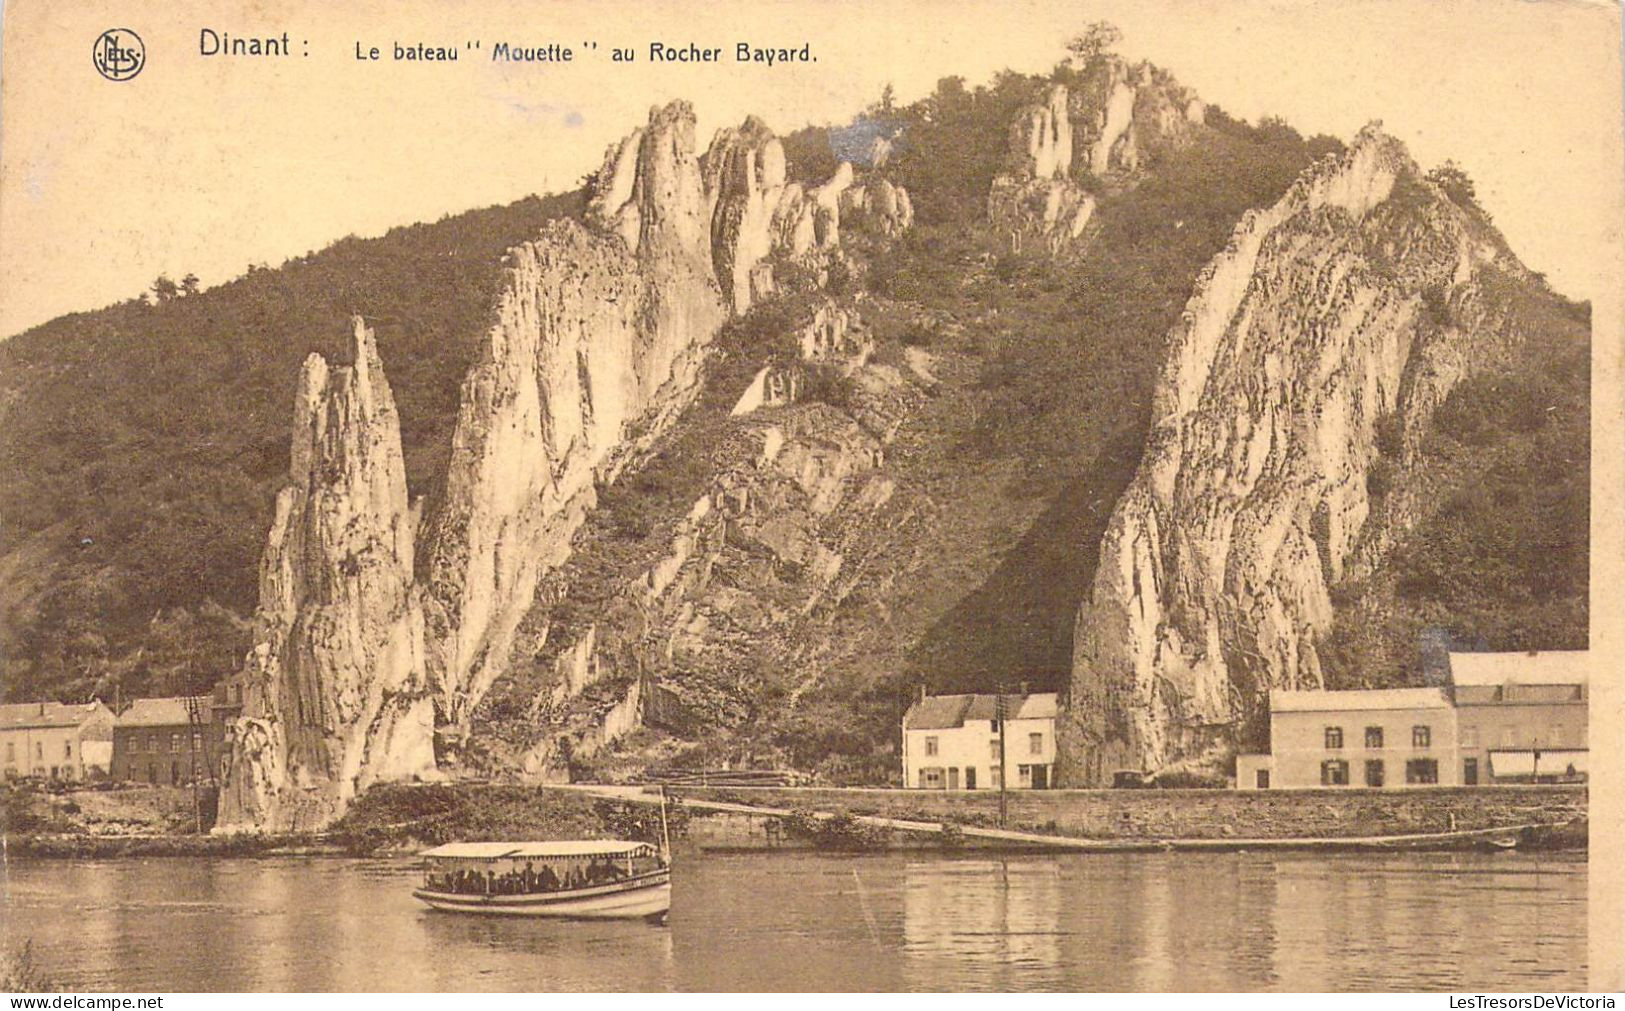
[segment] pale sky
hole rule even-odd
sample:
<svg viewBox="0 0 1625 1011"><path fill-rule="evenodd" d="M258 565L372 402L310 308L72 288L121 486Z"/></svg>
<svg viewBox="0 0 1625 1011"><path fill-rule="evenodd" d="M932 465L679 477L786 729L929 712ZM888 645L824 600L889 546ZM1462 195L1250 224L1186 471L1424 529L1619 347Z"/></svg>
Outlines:
<svg viewBox="0 0 1625 1011"><path fill-rule="evenodd" d="M570 187L599 162L606 145L643 121L649 105L684 96L696 104L702 147L714 129L755 112L784 132L809 122L843 122L894 82L900 100L916 99L949 73L979 84L1003 67L1042 72L1063 55L1064 39L1098 18L1121 26L1123 55L1154 60L1209 100L1248 120L1275 113L1304 131L1347 136L1376 117L1427 167L1452 157L1473 175L1483 201L1525 261L1576 298L1617 291L1621 171L1619 9L1590 3L1419 0L1189 3L995 2L548 2L74 2L7 0L0 81L0 336L70 311L92 309L138 294L159 274L198 273L206 286L238 276L250 262L278 263L341 238ZM648 42L812 46L820 61L810 66L650 65ZM90 58L95 37L109 27L134 29L146 43L147 65L135 79L114 83L99 77ZM242 36L290 34L294 54L277 60L199 56L200 28ZM489 47L503 39L518 44L599 42L567 65L492 64ZM447 66L389 60L394 41L456 46L477 38L485 48ZM606 52L614 45L638 47L635 65L611 65ZM356 61L355 42L385 50L379 63Z"/></svg>

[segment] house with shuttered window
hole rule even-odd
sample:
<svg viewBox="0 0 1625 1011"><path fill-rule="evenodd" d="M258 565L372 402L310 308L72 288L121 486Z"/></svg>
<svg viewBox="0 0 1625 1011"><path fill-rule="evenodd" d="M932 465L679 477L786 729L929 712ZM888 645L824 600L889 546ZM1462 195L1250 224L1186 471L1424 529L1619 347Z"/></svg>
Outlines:
<svg viewBox="0 0 1625 1011"><path fill-rule="evenodd" d="M1336 691L1271 691L1269 753L1237 755L1237 786L1242 790L1329 787L1393 788L1444 785L1477 786L1514 783L1584 782L1588 773L1588 656L1583 650L1520 653L1450 653L1450 684L1442 687Z"/></svg>
<svg viewBox="0 0 1625 1011"><path fill-rule="evenodd" d="M1024 693L923 696L910 707L902 720L904 781L907 788L954 791L998 789L1006 761L1013 772L1009 789L1045 789L1054 787L1056 693Z"/></svg>

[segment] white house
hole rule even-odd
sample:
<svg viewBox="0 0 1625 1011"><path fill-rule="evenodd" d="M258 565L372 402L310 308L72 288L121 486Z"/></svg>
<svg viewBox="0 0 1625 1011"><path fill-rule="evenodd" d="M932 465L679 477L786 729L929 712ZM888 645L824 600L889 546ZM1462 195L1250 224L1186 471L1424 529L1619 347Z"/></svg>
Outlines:
<svg viewBox="0 0 1625 1011"><path fill-rule="evenodd" d="M1012 789L1044 789L1054 786L1056 693L1014 694L972 694L923 697L906 712L903 721L904 785L909 788L947 790L998 789L1004 760L1017 769L1008 787Z"/></svg>

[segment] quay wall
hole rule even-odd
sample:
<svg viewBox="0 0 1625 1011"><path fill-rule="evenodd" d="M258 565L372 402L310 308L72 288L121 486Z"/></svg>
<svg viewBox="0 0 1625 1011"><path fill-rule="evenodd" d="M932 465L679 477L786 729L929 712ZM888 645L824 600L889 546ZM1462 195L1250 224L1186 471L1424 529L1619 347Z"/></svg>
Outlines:
<svg viewBox="0 0 1625 1011"><path fill-rule="evenodd" d="M1544 786L1266 791L1197 790L1079 790L1013 791L1008 794L1008 829L1102 840L1341 838L1476 830L1530 824L1560 824L1587 816L1587 786ZM992 791L956 792L868 789L685 787L668 790L669 797L984 827L998 826L998 794Z"/></svg>

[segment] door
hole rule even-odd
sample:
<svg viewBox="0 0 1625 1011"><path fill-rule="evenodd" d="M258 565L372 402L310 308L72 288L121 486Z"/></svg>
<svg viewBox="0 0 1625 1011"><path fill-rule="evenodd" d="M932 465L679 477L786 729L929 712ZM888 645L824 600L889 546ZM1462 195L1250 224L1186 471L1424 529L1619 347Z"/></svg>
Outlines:
<svg viewBox="0 0 1625 1011"><path fill-rule="evenodd" d="M1264 790L1270 788L1270 772L1266 769L1258 769L1255 774L1255 784L1257 789Z"/></svg>
<svg viewBox="0 0 1625 1011"><path fill-rule="evenodd" d="M1032 785L1034 789L1048 789L1048 765L1039 765L1033 767L1032 778Z"/></svg>
<svg viewBox="0 0 1625 1011"><path fill-rule="evenodd" d="M948 790L959 790L959 767L950 767L948 770Z"/></svg>
<svg viewBox="0 0 1625 1011"><path fill-rule="evenodd" d="M1478 785L1478 760L1475 758L1465 758L1463 764L1463 784L1467 786L1474 786Z"/></svg>
<svg viewBox="0 0 1625 1011"><path fill-rule="evenodd" d="M976 775L976 769L973 767L967 767L965 771L965 786L966 790L974 790L977 788Z"/></svg>
<svg viewBox="0 0 1625 1011"><path fill-rule="evenodd" d="M1366 762L1365 777L1367 787L1378 788L1384 786L1384 763L1380 760L1370 760Z"/></svg>

